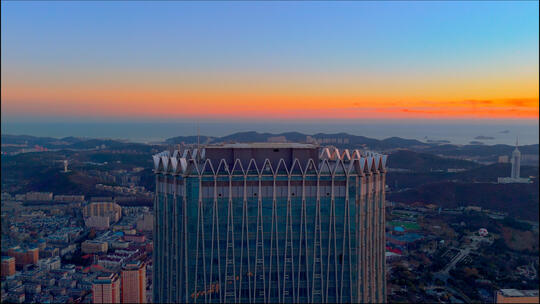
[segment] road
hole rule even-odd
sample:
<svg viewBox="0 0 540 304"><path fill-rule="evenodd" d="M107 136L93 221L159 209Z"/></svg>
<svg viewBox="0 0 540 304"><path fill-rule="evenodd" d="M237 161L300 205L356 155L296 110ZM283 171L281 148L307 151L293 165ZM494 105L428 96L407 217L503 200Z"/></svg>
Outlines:
<svg viewBox="0 0 540 304"><path fill-rule="evenodd" d="M480 241L476 238L473 238L472 242L468 245L464 245L464 247L457 250L460 250L459 254L454 257L450 263L441 271L438 273L448 276L449 272L449 271L453 269L457 263L467 256L471 251L472 250L476 250L478 247Z"/></svg>
<svg viewBox="0 0 540 304"><path fill-rule="evenodd" d="M461 249L458 255L440 272L446 275L448 275L450 270L454 268L456 264L470 253L471 249L471 248L468 247L464 249Z"/></svg>

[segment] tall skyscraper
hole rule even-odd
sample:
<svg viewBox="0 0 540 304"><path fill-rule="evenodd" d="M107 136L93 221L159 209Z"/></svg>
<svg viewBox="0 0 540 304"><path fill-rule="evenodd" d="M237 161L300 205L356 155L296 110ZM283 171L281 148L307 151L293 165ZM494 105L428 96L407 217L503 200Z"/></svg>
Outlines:
<svg viewBox="0 0 540 304"><path fill-rule="evenodd" d="M146 265L140 261L132 261L128 262L123 266L121 274L121 291L122 303L146 303Z"/></svg>
<svg viewBox="0 0 540 304"><path fill-rule="evenodd" d="M515 149L512 154L511 161L512 166L511 173L511 178L514 179L519 179L520 177L520 166L521 154L519 150L518 149L518 143L516 139L516 145Z"/></svg>
<svg viewBox="0 0 540 304"><path fill-rule="evenodd" d="M93 282L92 287L93 299L93 303L121 303L120 294L120 282L118 274L114 273L104 274L97 277Z"/></svg>
<svg viewBox="0 0 540 304"><path fill-rule="evenodd" d="M385 260L385 171L386 156L374 153L323 148L310 144L280 143L255 143L212 145L172 152L167 151L154 155L156 186L154 231L153 302L386 302Z"/></svg>

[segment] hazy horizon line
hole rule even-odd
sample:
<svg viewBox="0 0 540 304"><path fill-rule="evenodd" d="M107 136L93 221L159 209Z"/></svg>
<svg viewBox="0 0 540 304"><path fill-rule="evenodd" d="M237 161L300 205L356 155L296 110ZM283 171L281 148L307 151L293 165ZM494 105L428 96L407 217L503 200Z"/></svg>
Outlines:
<svg viewBox="0 0 540 304"><path fill-rule="evenodd" d="M12 124L55 124L59 123L82 124L88 123L129 124L168 124L172 123L187 124L193 123L212 124L231 124L242 123L265 124L281 123L300 124L388 124L400 124L404 123L423 124L433 124L440 125L466 123L473 124L497 125L502 124L531 125L539 125L539 118L521 118L517 119L505 118L442 118L438 117L428 118L362 118L355 119L347 118L340 119L336 118L321 119L317 118L302 119L282 118L259 119L246 117L222 118L192 117L165 118L145 117L80 117L76 116L68 117L35 117L31 116L19 117L13 117L1 116L1 125Z"/></svg>

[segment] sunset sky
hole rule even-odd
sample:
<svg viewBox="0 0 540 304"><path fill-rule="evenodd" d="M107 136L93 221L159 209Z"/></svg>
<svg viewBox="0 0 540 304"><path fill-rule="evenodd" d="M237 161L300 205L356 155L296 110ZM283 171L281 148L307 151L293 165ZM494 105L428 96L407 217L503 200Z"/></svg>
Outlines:
<svg viewBox="0 0 540 304"><path fill-rule="evenodd" d="M539 80L538 1L514 2L335 2L207 2L203 3L189 2L35 2L25 2L2 2L1 38L2 118L11 121L30 119L59 120L76 117L82 119L180 119L184 118L219 119L384 119L539 119Z"/></svg>

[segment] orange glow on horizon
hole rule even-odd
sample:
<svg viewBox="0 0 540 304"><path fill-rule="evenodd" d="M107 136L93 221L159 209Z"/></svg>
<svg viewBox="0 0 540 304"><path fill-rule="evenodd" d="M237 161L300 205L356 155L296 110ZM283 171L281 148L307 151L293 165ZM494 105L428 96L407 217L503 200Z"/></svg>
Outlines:
<svg viewBox="0 0 540 304"><path fill-rule="evenodd" d="M150 7L143 3L113 5L90 1L86 3L56 3L43 7L17 1L8 2L2 21L2 36L1 103L2 117L13 121L90 119L149 120L181 119L244 120L300 120L381 119L504 120L539 120L539 87L538 2L478 3L474 2L400 3L295 4L283 3L220 3L218 8L205 4L174 2Z"/></svg>
<svg viewBox="0 0 540 304"><path fill-rule="evenodd" d="M496 119L537 119L539 115L539 101L538 96L526 98L459 99L409 97L405 98L386 97L367 94L363 96L352 94L332 94L328 93L317 95L304 94L300 92L291 92L280 94L269 92L193 92L186 90L165 90L158 92L154 90L114 88L91 90L87 88L73 86L60 90L50 87L35 87L28 89L21 87L12 86L8 89L2 90L2 111L12 115L36 114L45 115L83 115L106 117L146 117L169 118L195 117L208 118L236 118L307 119L350 119L365 118L388 119L427 118L450 119L463 118Z"/></svg>

